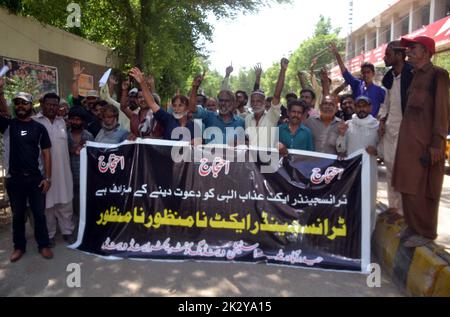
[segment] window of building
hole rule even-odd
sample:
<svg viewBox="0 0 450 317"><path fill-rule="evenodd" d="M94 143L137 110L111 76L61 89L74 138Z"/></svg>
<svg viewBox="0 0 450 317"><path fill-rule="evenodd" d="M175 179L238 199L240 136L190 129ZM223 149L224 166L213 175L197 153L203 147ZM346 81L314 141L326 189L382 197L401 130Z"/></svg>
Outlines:
<svg viewBox="0 0 450 317"><path fill-rule="evenodd" d="M376 47L377 36L376 32L374 32L369 35L369 41L368 45L369 49L377 48Z"/></svg>
<svg viewBox="0 0 450 317"><path fill-rule="evenodd" d="M391 29L390 25L383 27L381 31L381 35L380 36L381 40L379 44L380 45L387 43L389 43L391 40Z"/></svg>
<svg viewBox="0 0 450 317"><path fill-rule="evenodd" d="M401 35L405 35L409 33L409 15L404 17L401 20Z"/></svg>
<svg viewBox="0 0 450 317"><path fill-rule="evenodd" d="M430 20L430 6L429 4L422 7L421 12L421 22L420 27L426 25L428 25Z"/></svg>

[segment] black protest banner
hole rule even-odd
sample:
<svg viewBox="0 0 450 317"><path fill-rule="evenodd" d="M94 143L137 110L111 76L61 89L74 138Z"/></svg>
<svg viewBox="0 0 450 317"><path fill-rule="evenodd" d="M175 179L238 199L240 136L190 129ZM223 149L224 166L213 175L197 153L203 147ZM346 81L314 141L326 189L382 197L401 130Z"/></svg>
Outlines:
<svg viewBox="0 0 450 317"><path fill-rule="evenodd" d="M73 248L106 257L185 260L263 262L274 264L363 272L370 259L368 225L363 226L363 210L367 210L363 197L363 153L346 160L338 160L334 156L303 152L275 160L276 172L262 173L267 163L263 163L260 153L250 149L217 149L185 147L175 147L173 142L142 141L110 147L90 143L82 155L81 178L81 213L79 237ZM184 160L173 159L181 150Z"/></svg>

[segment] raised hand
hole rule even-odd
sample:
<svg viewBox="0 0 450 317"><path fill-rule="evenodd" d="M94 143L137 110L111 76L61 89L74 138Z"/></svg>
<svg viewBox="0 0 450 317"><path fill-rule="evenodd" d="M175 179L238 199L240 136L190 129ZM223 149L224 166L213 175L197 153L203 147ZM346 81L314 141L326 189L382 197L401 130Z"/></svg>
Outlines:
<svg viewBox="0 0 450 317"><path fill-rule="evenodd" d="M133 77L138 84L141 85L145 83L145 78L143 74L139 68L135 67L133 68L132 68L129 74Z"/></svg>
<svg viewBox="0 0 450 317"><path fill-rule="evenodd" d="M316 67L317 61L317 57L314 57L311 62L310 68L311 70L314 69L315 65Z"/></svg>
<svg viewBox="0 0 450 317"><path fill-rule="evenodd" d="M301 71L299 71L297 72L297 76L299 79L303 79L305 76L305 72Z"/></svg>
<svg viewBox="0 0 450 317"><path fill-rule="evenodd" d="M328 69L327 71L326 67L322 67L320 71L320 76L321 80L325 82L326 81L328 81Z"/></svg>
<svg viewBox="0 0 450 317"><path fill-rule="evenodd" d="M79 78L82 73L83 75L83 73L85 69L84 67L82 68L81 69L81 65L79 61L75 61L73 64L73 76L74 80Z"/></svg>
<svg viewBox="0 0 450 317"><path fill-rule="evenodd" d="M329 49L332 53L336 55L337 54L339 53L335 43L334 42L330 44Z"/></svg>
<svg viewBox="0 0 450 317"><path fill-rule="evenodd" d="M287 70L289 64L289 60L285 58L282 58L281 63L281 68L285 70Z"/></svg>
<svg viewBox="0 0 450 317"><path fill-rule="evenodd" d="M262 73L262 67L260 63L258 63L254 68L256 77L261 77Z"/></svg>
<svg viewBox="0 0 450 317"><path fill-rule="evenodd" d="M203 75L198 75L194 78L193 83L193 87L197 87L196 88L200 87L201 84L204 79L205 72L204 71Z"/></svg>
<svg viewBox="0 0 450 317"><path fill-rule="evenodd" d="M226 69L226 77L229 77L233 71L233 69L234 71L233 66L228 66Z"/></svg>

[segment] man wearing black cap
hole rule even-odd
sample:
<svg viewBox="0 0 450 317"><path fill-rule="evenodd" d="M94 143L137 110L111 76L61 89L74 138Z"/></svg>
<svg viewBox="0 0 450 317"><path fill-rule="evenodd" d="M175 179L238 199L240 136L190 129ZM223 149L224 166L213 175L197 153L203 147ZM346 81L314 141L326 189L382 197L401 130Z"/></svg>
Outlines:
<svg viewBox="0 0 450 317"><path fill-rule="evenodd" d="M28 202L33 214L35 235L39 252L44 258L51 259L53 254L49 247L49 239L46 222L45 212L45 196L51 186L51 156L50 152L51 144L48 133L44 126L31 119L32 111L32 95L20 91L13 99L15 113L18 118L10 119L0 115L0 132L5 135L5 150L7 154L5 158L6 166L8 172L6 186L11 205L13 216L13 235L14 251L11 255L10 262L16 262L21 258L26 250L25 221ZM43 176L39 169L39 156L42 152L45 173ZM0 112L7 114L7 108L1 107ZM3 91L3 82L0 82L0 91Z"/></svg>
<svg viewBox="0 0 450 317"><path fill-rule="evenodd" d="M449 75L447 71L432 64L431 58L435 53L435 41L427 36L419 36L411 39L402 38L401 44L405 47L409 62L414 66L414 76L409 89L407 102L400 128L398 144L392 182L393 187L402 194L403 210L408 229L403 232L401 237L404 242L404 246L412 248L424 245L437 238L438 211L445 170L445 146L447 131L450 119L449 100Z"/></svg>

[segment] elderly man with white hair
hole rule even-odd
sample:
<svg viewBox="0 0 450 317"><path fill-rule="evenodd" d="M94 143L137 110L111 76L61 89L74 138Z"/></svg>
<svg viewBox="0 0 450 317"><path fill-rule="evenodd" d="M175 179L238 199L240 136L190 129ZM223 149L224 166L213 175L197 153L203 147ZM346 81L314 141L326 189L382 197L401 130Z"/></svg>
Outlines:
<svg viewBox="0 0 450 317"><path fill-rule="evenodd" d="M271 107L266 111L265 104L266 97L263 91L258 90L252 93L250 100L252 113L247 115L245 119L245 123L246 133L249 139L249 145L251 146L263 148L276 148L278 141L276 138L276 129L281 113L281 109L280 100L282 91L284 86L286 73L289 62L285 57L281 61L281 66L278 80L276 86L274 95L271 103Z"/></svg>

